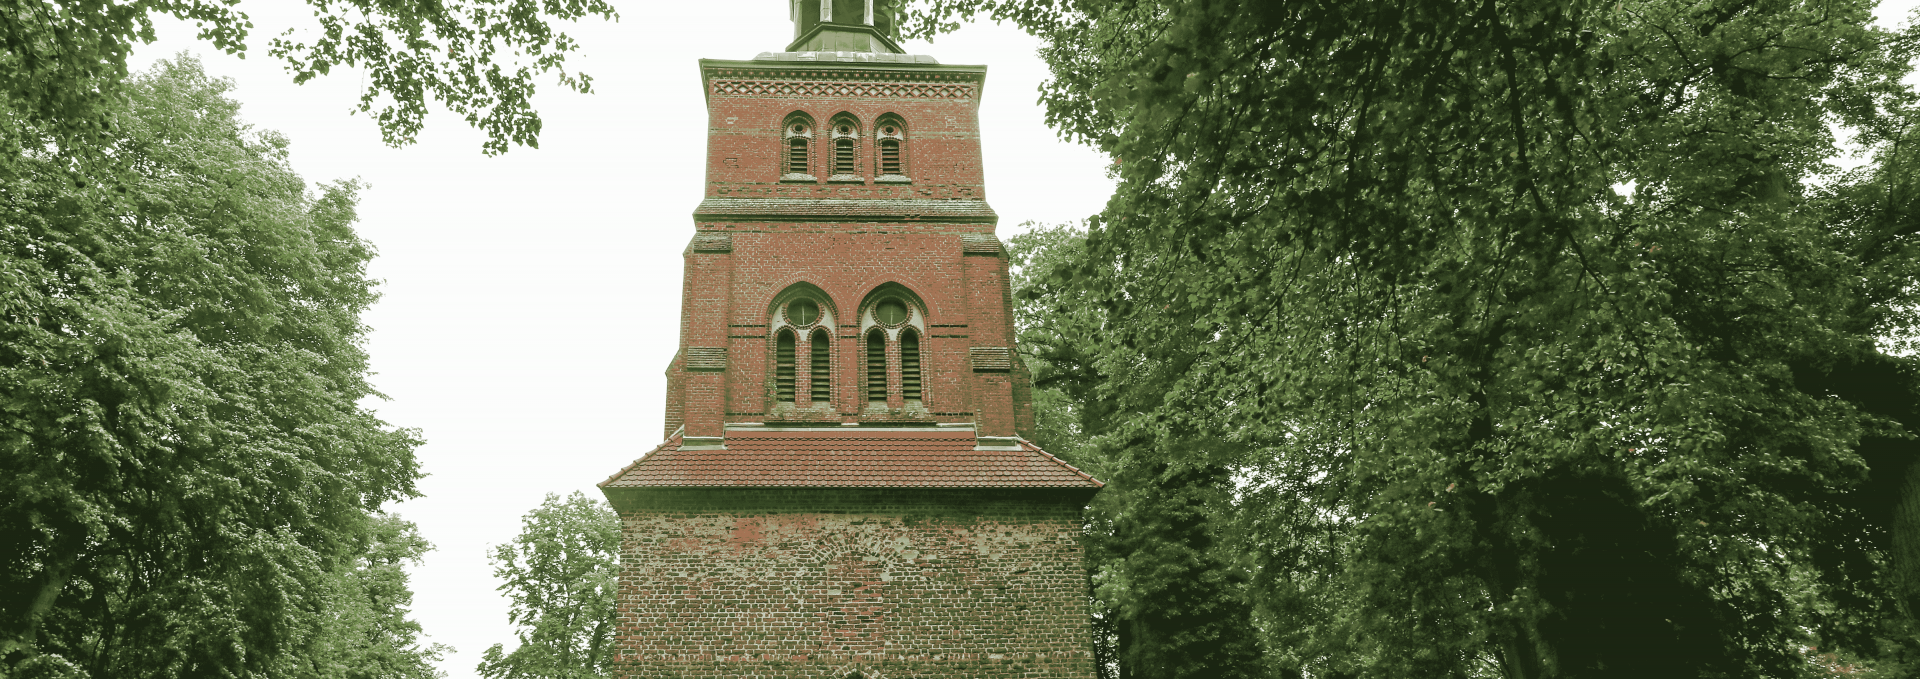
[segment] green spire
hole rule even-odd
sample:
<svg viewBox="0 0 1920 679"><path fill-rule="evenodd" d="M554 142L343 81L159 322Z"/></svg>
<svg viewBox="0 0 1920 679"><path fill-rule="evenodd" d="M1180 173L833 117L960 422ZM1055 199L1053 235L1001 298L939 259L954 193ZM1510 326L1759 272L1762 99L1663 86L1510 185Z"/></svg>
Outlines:
<svg viewBox="0 0 1920 679"><path fill-rule="evenodd" d="M902 0L789 0L795 28L795 39L785 50L789 52L866 52L901 54L905 51L898 46L899 30L898 22L903 4Z"/></svg>

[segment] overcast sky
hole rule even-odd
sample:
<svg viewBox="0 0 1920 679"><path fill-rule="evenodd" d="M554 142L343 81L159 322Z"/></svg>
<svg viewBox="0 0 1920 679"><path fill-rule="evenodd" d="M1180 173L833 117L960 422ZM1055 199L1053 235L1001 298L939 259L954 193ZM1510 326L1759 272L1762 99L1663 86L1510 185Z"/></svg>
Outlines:
<svg viewBox="0 0 1920 679"><path fill-rule="evenodd" d="M294 167L310 182L357 177L371 185L362 195L359 232L380 250L371 270L385 295L367 316L375 385L391 399L376 407L391 424L422 429L423 498L397 507L438 547L414 573L415 615L433 640L456 648L441 666L451 678L469 678L488 645L514 642L485 552L516 534L519 517L548 493L584 492L657 443L662 429L666 365L676 348L683 249L694 231L690 215L702 193L705 116L697 58L744 59L783 48L792 36L785 0L711 0L696 3L622 2L620 23L589 22L567 28L584 45L568 66L594 76L596 94L574 95L547 82L535 102L545 121L540 150L516 149L497 159L481 155L481 136L444 110L431 117L418 145L386 148L371 120L350 114L363 81L348 69L300 87L265 53L265 38L311 21L304 3L242 3L256 24L251 59L236 59L195 41L191 25L161 21L158 42L135 51L135 69L185 50L201 56L211 74L233 78L246 121L291 137ZM1044 123L1035 90L1047 73L1034 40L1007 26L971 25L934 43L908 42L908 51L952 63L990 66L981 108L989 202L1000 213L1003 239L1025 221L1074 222L1099 210L1112 190L1101 155L1060 141ZM1883 6L1881 18L1904 17L1914 0Z"/></svg>
<svg viewBox="0 0 1920 679"><path fill-rule="evenodd" d="M414 614L434 640L458 649L441 665L451 678L471 677L486 647L514 639L484 552L515 535L520 516L549 493L598 492L594 485L660 441L666 366L676 349L683 250L694 231L690 214L701 197L706 121L697 58L744 59L783 49L792 36L785 0L712 0L696 3L622 2L619 23L591 22L567 28L584 45L568 66L594 76L596 93L576 96L548 82L534 101L545 122L540 150L516 149L497 159L481 155L481 136L444 110L432 116L418 145L388 149L370 119L350 114L363 80L341 68L328 77L297 87L265 51L266 38L312 20L303 3L243 2L256 25L251 56L241 61L195 41L191 25L163 21L158 42L135 51L135 69L186 50L200 56L211 74L234 79L245 120L291 137L293 166L311 183L358 176L372 186L362 194L359 230L380 251L371 274L382 281L383 300L367 314L375 386L391 399L376 406L387 422L424 431L422 498L397 507L438 547L413 574ZM1047 72L1035 55L1037 42L1010 27L969 26L935 44L909 42L908 51L948 63L989 65L981 108L989 202L1000 213L1003 238L1024 221L1075 221L1100 210L1111 190L1100 155L1062 142L1045 126L1035 90Z"/></svg>

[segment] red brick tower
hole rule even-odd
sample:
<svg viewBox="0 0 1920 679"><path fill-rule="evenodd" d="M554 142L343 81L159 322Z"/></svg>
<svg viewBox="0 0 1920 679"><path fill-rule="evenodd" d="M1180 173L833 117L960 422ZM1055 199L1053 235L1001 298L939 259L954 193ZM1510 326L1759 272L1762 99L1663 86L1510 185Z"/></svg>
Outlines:
<svg viewBox="0 0 1920 679"><path fill-rule="evenodd" d="M886 0L792 0L797 39L786 50L747 61L701 60L710 117L706 193L694 216L697 231L686 251L680 350L668 367L667 441L599 485L624 519L618 677L1092 677L1093 671L1083 556L1077 541L1081 509L1101 484L1024 440L1032 425L1030 385L1014 348L1006 261L986 199L977 113L986 67L941 65L930 57L902 54L896 42L897 3Z"/></svg>

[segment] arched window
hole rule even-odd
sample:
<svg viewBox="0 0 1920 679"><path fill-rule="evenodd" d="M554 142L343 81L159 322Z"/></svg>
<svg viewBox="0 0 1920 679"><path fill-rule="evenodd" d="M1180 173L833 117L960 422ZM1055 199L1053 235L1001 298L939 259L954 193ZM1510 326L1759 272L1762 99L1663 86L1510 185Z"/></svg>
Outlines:
<svg viewBox="0 0 1920 679"><path fill-rule="evenodd" d="M912 328L907 328L902 331L900 342L902 395L905 402L916 403L921 400L921 371L918 335Z"/></svg>
<svg viewBox="0 0 1920 679"><path fill-rule="evenodd" d="M927 326L923 306L918 297L899 284L888 283L870 293L857 315L857 322L865 342L865 376L868 410L892 409L924 410L925 389L924 340Z"/></svg>
<svg viewBox="0 0 1920 679"><path fill-rule="evenodd" d="M810 377L809 388L811 402L818 404L830 403L831 399L831 343L830 334L824 329L817 329L810 335L810 360L809 367Z"/></svg>
<svg viewBox="0 0 1920 679"><path fill-rule="evenodd" d="M795 338L792 330L784 329L779 332L777 339L775 389L777 402L792 403L795 399Z"/></svg>
<svg viewBox="0 0 1920 679"><path fill-rule="evenodd" d="M897 182L906 183L907 179L905 128L899 117L889 113L880 119L876 127L877 160L876 175L876 182Z"/></svg>
<svg viewBox="0 0 1920 679"><path fill-rule="evenodd" d="M813 140L813 127L810 117L797 113L789 116L783 124L783 137L784 147L781 162L781 181L818 181L811 173L811 151Z"/></svg>
<svg viewBox="0 0 1920 679"><path fill-rule="evenodd" d="M877 328L867 335L867 351L866 374L868 401L884 404L887 400L886 351L886 334Z"/></svg>
<svg viewBox="0 0 1920 679"><path fill-rule="evenodd" d="M834 117L831 126L832 157L829 161L831 165L829 181L865 181L860 175L859 163L860 127L858 121L850 115L844 113Z"/></svg>
<svg viewBox="0 0 1920 679"><path fill-rule="evenodd" d="M778 295L769 309L769 329L772 334L772 369L770 377L772 407L797 417L809 418L831 412L833 398L832 383L834 315L829 298L816 286L799 282Z"/></svg>

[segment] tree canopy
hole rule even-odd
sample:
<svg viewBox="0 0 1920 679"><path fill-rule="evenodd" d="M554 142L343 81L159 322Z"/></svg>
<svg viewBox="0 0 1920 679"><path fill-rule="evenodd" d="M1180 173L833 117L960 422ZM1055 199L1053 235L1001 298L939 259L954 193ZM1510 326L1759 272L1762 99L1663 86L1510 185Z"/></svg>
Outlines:
<svg viewBox="0 0 1920 679"><path fill-rule="evenodd" d="M1912 356L1915 316L1914 91L1904 84L1920 33L1875 27L1870 3L1652 0L1613 2L1344 3L1210 0L934 0L917 5L914 32L929 37L970 13L1013 20L1042 38L1053 75L1040 96L1056 129L1113 155L1120 184L1068 261L1027 293L1035 311L1052 314L1054 294L1095 300L1100 316L1076 321L1079 360L1059 361L1071 400L1119 494L1096 530L1125 549L1099 565L1120 604L1137 569L1177 561L1152 526L1206 507L1217 572L1215 590L1251 604L1261 652L1223 668L1167 633L1142 653L1183 662L1130 667L1136 677L1211 676L1248 670L1310 676L1789 676L1808 668L1807 647L1838 651L1894 673L1911 663L1920 548L1914 461L1920 367ZM1137 615L1120 626L1178 630ZM1216 497L1196 506L1151 498Z"/></svg>
<svg viewBox="0 0 1920 679"><path fill-rule="evenodd" d="M357 110L373 115L389 145L411 144L421 129L430 103L437 102L488 134L483 150L492 155L516 145L537 146L542 121L530 103L539 77L552 72L561 86L582 93L591 91L591 76L566 70L565 60L579 45L554 25L589 17L618 18L606 0L395 2L364 0L309 0L317 24L310 40L290 31L269 40L269 55L283 61L297 84L342 67L365 69L366 79ZM171 2L143 0L122 3L97 0L0 0L0 96L11 115L0 119L0 137L11 145L30 144L25 133L54 134L83 148L100 141L128 73L127 59L135 43L153 41L153 16L162 15L196 23L200 38L229 53L245 54L253 25L238 0Z"/></svg>
<svg viewBox="0 0 1920 679"><path fill-rule="evenodd" d="M242 123L227 81L211 78L188 56L133 77L109 112L111 139L83 177L57 147L28 148L0 181L0 560L0 674L25 676L159 677L242 676L429 676L437 648L419 644L400 565L428 549L408 524L380 512L389 501L416 496L418 432L389 426L361 403L378 395L369 384L362 313L378 296L365 268L375 251L354 232L357 183L308 185L288 167L286 138Z"/></svg>
<svg viewBox="0 0 1920 679"><path fill-rule="evenodd" d="M522 530L512 543L496 545L490 557L510 603L509 619L517 628L518 645L509 652L499 643L487 649L477 671L489 679L596 679L610 676L618 618L616 600L621 529L618 516L604 501L576 492L565 498L552 494L523 517Z"/></svg>

